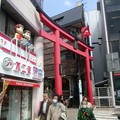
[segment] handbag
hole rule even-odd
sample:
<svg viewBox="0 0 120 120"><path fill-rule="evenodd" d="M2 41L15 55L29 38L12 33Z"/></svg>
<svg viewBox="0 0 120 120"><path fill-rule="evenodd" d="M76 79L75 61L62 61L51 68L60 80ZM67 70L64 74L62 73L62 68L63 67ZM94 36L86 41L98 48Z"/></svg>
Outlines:
<svg viewBox="0 0 120 120"><path fill-rule="evenodd" d="M39 117L35 118L35 120L40 120L41 116L37 116Z"/></svg>
<svg viewBox="0 0 120 120"><path fill-rule="evenodd" d="M60 116L63 120L67 120L67 116L66 116L65 112L62 112Z"/></svg>

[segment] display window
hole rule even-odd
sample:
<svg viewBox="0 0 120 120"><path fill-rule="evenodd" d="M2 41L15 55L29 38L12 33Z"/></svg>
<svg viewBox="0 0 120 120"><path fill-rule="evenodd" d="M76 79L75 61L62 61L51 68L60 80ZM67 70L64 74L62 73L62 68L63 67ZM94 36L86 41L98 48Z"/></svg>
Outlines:
<svg viewBox="0 0 120 120"><path fill-rule="evenodd" d="M21 87L9 86L6 93L4 98L1 102L0 116L0 120L31 120L32 116L32 88L28 87ZM0 89L2 90L2 85L1 83Z"/></svg>

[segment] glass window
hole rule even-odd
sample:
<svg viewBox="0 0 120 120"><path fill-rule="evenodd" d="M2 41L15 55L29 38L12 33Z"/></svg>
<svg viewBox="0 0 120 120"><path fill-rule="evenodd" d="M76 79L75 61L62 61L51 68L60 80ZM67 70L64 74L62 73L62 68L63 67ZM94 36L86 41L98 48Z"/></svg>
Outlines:
<svg viewBox="0 0 120 120"><path fill-rule="evenodd" d="M108 5L113 5L117 4L117 0L105 0L105 4ZM118 0L118 1L119 1L120 0Z"/></svg>
<svg viewBox="0 0 120 120"><path fill-rule="evenodd" d="M75 53L74 53L70 51L66 50L67 51L61 51L61 60L70 60L75 59Z"/></svg>
<svg viewBox="0 0 120 120"><path fill-rule="evenodd" d="M112 52L118 52L119 50L119 44L120 44L118 40L116 41L111 41L111 46Z"/></svg>
<svg viewBox="0 0 120 120"><path fill-rule="evenodd" d="M20 119L25 120L31 120L32 116L32 89L30 88L9 86L7 90L7 95L4 99L2 103L1 111L1 115L0 120L22 120Z"/></svg>
<svg viewBox="0 0 120 120"><path fill-rule="evenodd" d="M2 28L3 30L1 31L6 31L4 33L10 37L13 38L15 34L15 27L17 23L18 25L18 22L9 14L8 13L6 10L4 10L3 6L2 9L2 18L3 20L1 20L3 24L1 25L0 26L2 26ZM31 32L31 38L29 42L33 44L34 46L34 36ZM26 30L26 28L23 29ZM21 24L20 22L19 24ZM3 19L3 18L4 18L5 19ZM4 22L3 23L3 21L4 21ZM24 25L23 24L23 26L24 26Z"/></svg>
<svg viewBox="0 0 120 120"><path fill-rule="evenodd" d="M6 21L5 34L6 34L10 37L13 38L15 33L15 25L17 24L14 19L11 19L13 18L6 13Z"/></svg>
<svg viewBox="0 0 120 120"><path fill-rule="evenodd" d="M120 12L118 11L114 11L116 12L107 12L107 19L108 29L108 33L110 34L109 37L110 35L110 40L120 40L120 34L119 36L120 28Z"/></svg>

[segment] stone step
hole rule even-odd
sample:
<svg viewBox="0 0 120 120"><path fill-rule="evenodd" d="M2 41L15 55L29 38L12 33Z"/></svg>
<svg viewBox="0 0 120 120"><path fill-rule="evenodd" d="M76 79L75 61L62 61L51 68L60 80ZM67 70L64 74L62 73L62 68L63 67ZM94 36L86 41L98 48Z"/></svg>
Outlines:
<svg viewBox="0 0 120 120"><path fill-rule="evenodd" d="M109 114L105 114L97 113L93 113L97 116L105 116L112 117L110 116L115 117L115 115Z"/></svg>
<svg viewBox="0 0 120 120"><path fill-rule="evenodd" d="M103 114L107 115L105 114L109 115L113 115L114 114L113 110L112 112L107 111L109 112L107 112L95 111L92 112L95 114L101 114L105 115Z"/></svg>
<svg viewBox="0 0 120 120"><path fill-rule="evenodd" d="M113 115L114 111L114 109L97 109L97 108L93 111L96 118L96 120L118 120L117 116Z"/></svg>
<svg viewBox="0 0 120 120"><path fill-rule="evenodd" d="M97 118L101 118L112 119L116 119L118 117L116 116L109 116L97 115L95 114L96 119Z"/></svg>
<svg viewBox="0 0 120 120"><path fill-rule="evenodd" d="M109 119L103 118L96 118L96 120L119 120L117 118L113 119Z"/></svg>

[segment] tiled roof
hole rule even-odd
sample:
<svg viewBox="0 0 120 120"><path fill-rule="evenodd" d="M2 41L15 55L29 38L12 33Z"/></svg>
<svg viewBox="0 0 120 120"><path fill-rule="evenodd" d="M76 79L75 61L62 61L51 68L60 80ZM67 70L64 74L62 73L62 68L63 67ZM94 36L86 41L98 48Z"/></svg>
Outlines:
<svg viewBox="0 0 120 120"><path fill-rule="evenodd" d="M61 26L65 27L75 23L80 22L83 18L83 5L79 6L64 12L52 17L51 16L52 20L53 20L58 24Z"/></svg>

